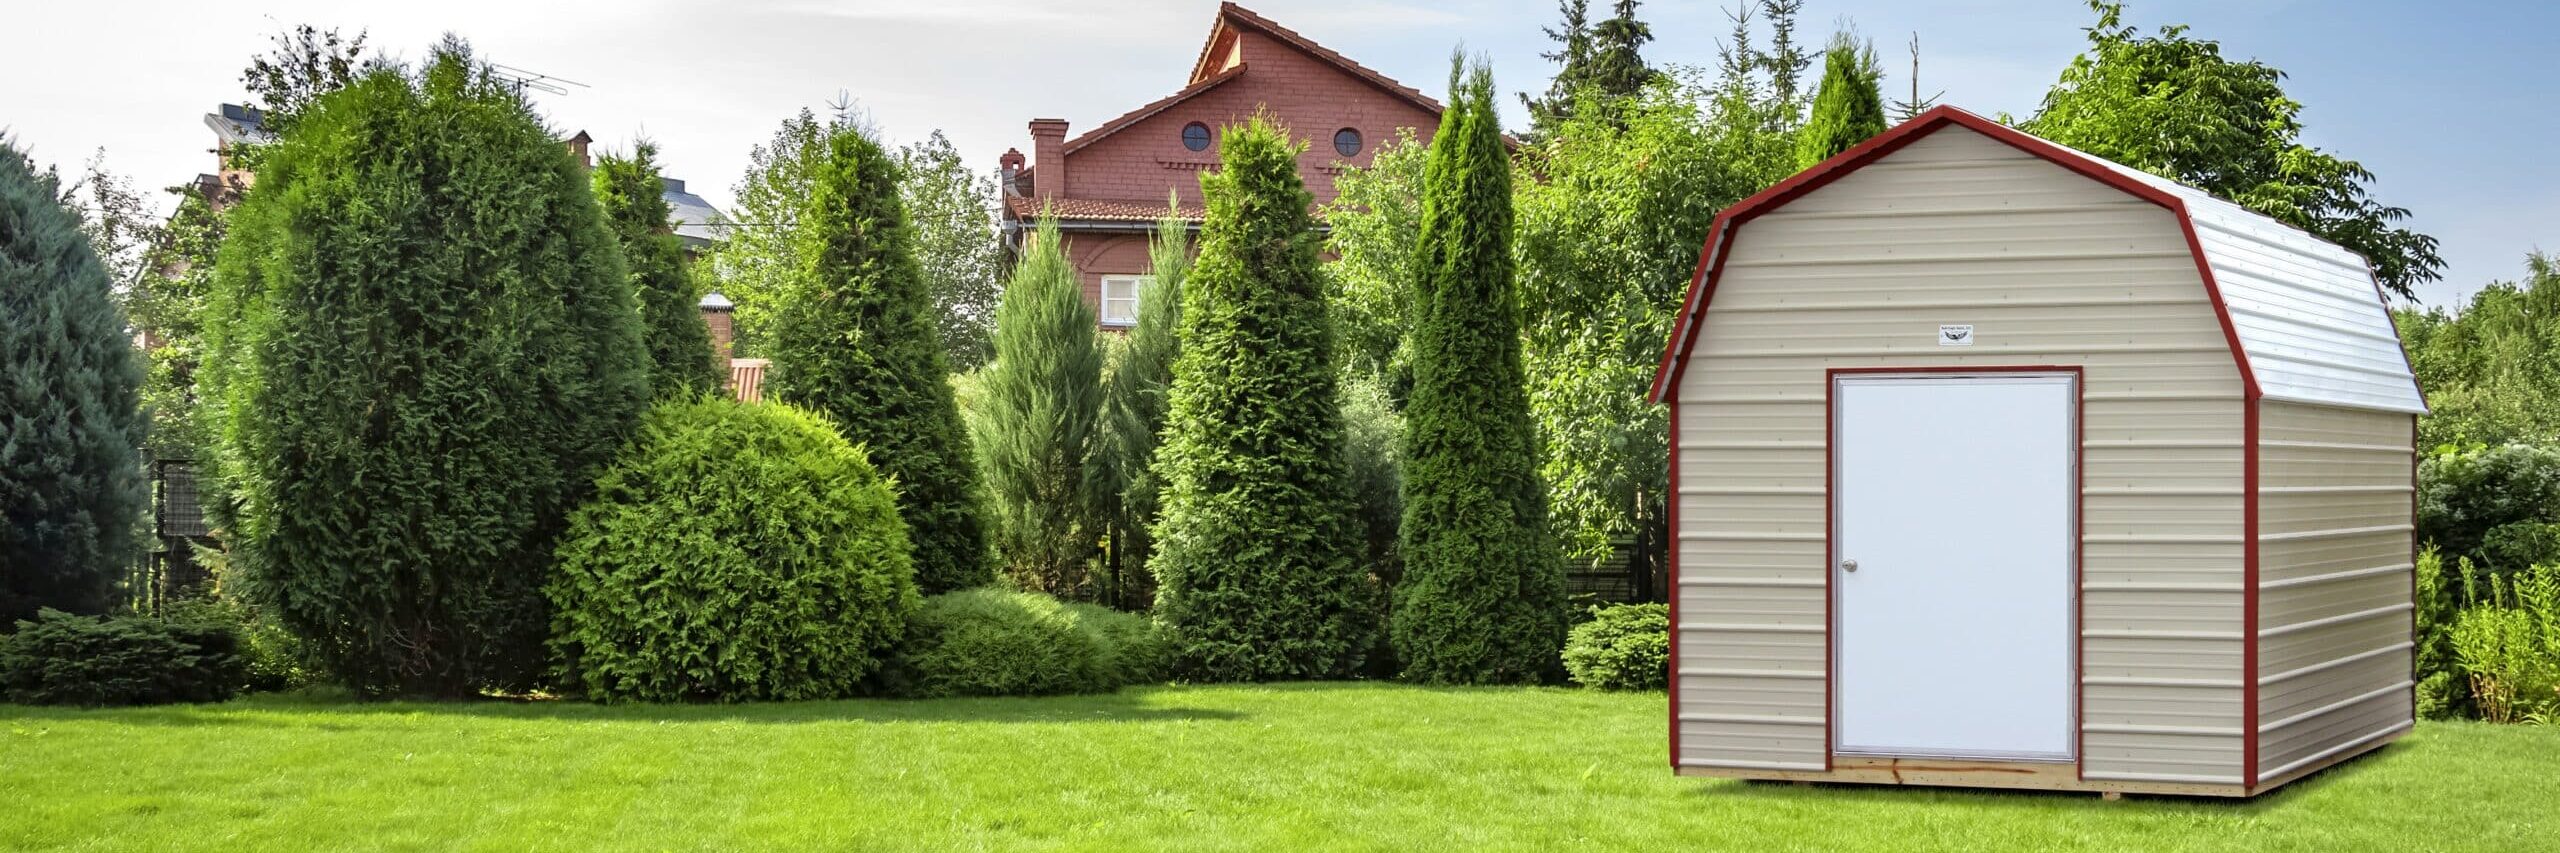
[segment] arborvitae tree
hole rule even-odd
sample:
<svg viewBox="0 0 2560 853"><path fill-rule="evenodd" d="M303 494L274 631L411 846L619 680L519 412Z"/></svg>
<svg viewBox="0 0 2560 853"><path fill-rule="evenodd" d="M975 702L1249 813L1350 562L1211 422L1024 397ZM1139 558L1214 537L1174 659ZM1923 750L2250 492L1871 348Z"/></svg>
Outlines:
<svg viewBox="0 0 2560 853"><path fill-rule="evenodd" d="M1166 482L1151 568L1160 584L1156 609L1182 672L1201 680L1257 680L1340 677L1355 670L1375 635L1375 591L1354 560L1359 544L1350 523L1351 501L1344 481L1332 335L1318 260L1319 242L1297 166L1298 147L1270 118L1258 116L1222 135L1222 170L1201 178L1207 209L1198 257L1183 287L1180 340L1165 434L1156 463Z"/></svg>
<svg viewBox="0 0 2560 853"><path fill-rule="evenodd" d="M1825 54L1825 69L1813 102L1810 116L1797 138L1797 159L1799 168L1809 168L1882 132L1889 127L1880 86L1882 76L1871 45L1860 44L1852 33L1845 31L1835 33Z"/></svg>
<svg viewBox="0 0 2560 853"><path fill-rule="evenodd" d="M1102 440L1097 426L1103 409L1102 358L1094 309L1083 299L1079 277L1066 258L1055 221L1045 216L995 309L994 360L979 377L979 394L972 435L995 521L996 552L1007 574L1021 587L1072 599L1089 595L1089 562L1100 539L1097 494L1101 479L1095 455Z"/></svg>
<svg viewBox="0 0 2560 853"><path fill-rule="evenodd" d="M795 223L795 267L774 296L770 388L777 398L828 415L898 485L900 512L909 525L919 588L928 595L983 584L993 579L979 500L980 484L931 313L931 298L915 258L899 189L900 173L894 157L859 129L840 123L827 127L813 157L803 164L811 187Z"/></svg>
<svg viewBox="0 0 2560 853"><path fill-rule="evenodd" d="M207 307L204 406L216 429L232 563L267 611L301 636L342 681L362 691L463 695L484 687L527 687L543 662L547 611L541 592L567 512L590 492L592 474L628 436L648 399L647 353L630 280L584 173L517 91L449 39L415 76L384 67L318 99L282 139L265 149L257 184L232 215Z"/></svg>
<svg viewBox="0 0 2560 853"><path fill-rule="evenodd" d="M80 229L80 219L58 202L58 180L41 172L7 140L0 138L0 625L33 618L41 607L96 614L113 603L114 584L135 558L135 531L147 495L136 456L146 429L136 401L143 376L107 273Z"/></svg>
<svg viewBox="0 0 2560 853"><path fill-rule="evenodd" d="M1116 357L1107 370L1105 423L1108 465L1103 492L1111 521L1108 531L1112 588L1107 596L1117 606L1142 609L1152 599L1153 587L1146 570L1152 551L1151 529L1160 515L1162 481L1152 464L1164 424L1179 344L1177 333L1184 282L1191 264L1189 222L1170 215L1159 222L1150 247L1150 276L1140 289L1137 325L1119 341Z"/></svg>
<svg viewBox="0 0 2560 853"><path fill-rule="evenodd" d="M673 234L662 177L654 160L656 148L646 141L636 144L634 155L627 158L608 153L599 159L592 174L594 194L623 253L640 306L651 367L651 383L655 396L662 398L704 394L717 390L725 378L714 360L709 330L702 319L695 287L685 265L681 243Z"/></svg>
<svg viewBox="0 0 2560 853"><path fill-rule="evenodd" d="M1404 568L1392 618L1392 638L1405 678L1436 683L1520 682L1539 679L1556 669L1565 629L1561 557L1547 535L1544 486L1537 475L1538 449L1525 394L1513 260L1510 168L1494 109L1491 72L1479 65L1453 73L1451 102L1432 141L1423 189L1413 353L1414 391L1405 413L1402 549Z"/></svg>

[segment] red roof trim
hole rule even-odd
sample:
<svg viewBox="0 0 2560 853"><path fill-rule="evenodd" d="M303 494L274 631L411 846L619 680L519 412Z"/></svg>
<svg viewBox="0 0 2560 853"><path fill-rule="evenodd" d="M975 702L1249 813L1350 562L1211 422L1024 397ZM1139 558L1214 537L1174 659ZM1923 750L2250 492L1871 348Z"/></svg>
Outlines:
<svg viewBox="0 0 2560 853"><path fill-rule="evenodd" d="M1209 78L1198 81L1176 92L1117 117L1063 144L1060 150L1062 154L1070 154L1097 141L1242 75L1246 69L1245 64L1238 65Z"/></svg>
<svg viewBox="0 0 2560 853"><path fill-rule="evenodd" d="M2246 398L2254 404L2262 394L2185 206L2178 197L2112 169L2100 161L1975 114L1949 106L1939 106L1725 209L1716 216L1698 266L1660 361L1649 399L1668 403L1693 348L1703 314L1709 306L1736 228L1744 223L1830 183L1941 128L1952 125L1968 129L2170 210L2179 222L2242 379Z"/></svg>

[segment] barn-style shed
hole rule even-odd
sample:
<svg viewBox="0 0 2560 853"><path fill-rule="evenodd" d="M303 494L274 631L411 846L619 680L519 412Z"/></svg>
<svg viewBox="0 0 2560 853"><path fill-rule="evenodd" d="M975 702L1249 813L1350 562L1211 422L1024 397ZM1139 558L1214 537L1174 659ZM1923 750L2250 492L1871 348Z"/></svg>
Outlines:
<svg viewBox="0 0 2560 853"><path fill-rule="evenodd" d="M1678 774L1746 778L2250 796L2385 744L2412 727L2414 426L2425 406L2367 263L2349 251L2200 191L2045 141L1964 111L1939 107L1731 208L1717 219L1651 393L1670 407L1674 602L1671 758Z"/></svg>

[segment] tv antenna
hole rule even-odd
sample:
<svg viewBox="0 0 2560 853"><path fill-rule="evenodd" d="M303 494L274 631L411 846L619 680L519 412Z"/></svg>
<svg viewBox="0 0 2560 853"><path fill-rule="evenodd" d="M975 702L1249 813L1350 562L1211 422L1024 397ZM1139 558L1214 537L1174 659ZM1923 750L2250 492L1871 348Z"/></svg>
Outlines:
<svg viewBox="0 0 2560 853"><path fill-rule="evenodd" d="M558 95L570 94L569 87L583 89L591 87L586 84L509 65L491 63L490 67L498 78L512 84L520 95L526 89Z"/></svg>

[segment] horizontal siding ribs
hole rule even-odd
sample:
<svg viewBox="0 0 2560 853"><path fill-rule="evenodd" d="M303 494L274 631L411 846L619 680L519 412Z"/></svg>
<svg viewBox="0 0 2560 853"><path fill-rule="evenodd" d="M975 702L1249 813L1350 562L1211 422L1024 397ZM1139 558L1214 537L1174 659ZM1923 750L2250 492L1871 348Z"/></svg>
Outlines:
<svg viewBox="0 0 2560 853"><path fill-rule="evenodd" d="M2323 627L2411 611L2414 607L2412 603L2404 602L2390 605L2269 628L2263 628L2257 633L2261 639L2282 636Z"/></svg>
<svg viewBox="0 0 2560 853"><path fill-rule="evenodd" d="M2240 679L2209 678L2176 678L2109 676L2087 676L2082 679L2083 684L2093 686L2157 687L2168 688L2203 688L2238 689L2243 685Z"/></svg>
<svg viewBox="0 0 2560 853"><path fill-rule="evenodd" d="M2319 585L2358 578L2411 571L2414 567L2406 562L2399 564L2347 570L2316 575L2261 582L2261 590L2283 589Z"/></svg>
<svg viewBox="0 0 2560 853"><path fill-rule="evenodd" d="M1679 767L1727 768L1751 770L1809 771L1820 772L1828 769L1822 762L1807 763L1791 762L1757 761L1734 759L1694 759L1684 758L1679 761Z"/></svg>
<svg viewBox="0 0 2560 853"><path fill-rule="evenodd" d="M2229 737L2240 737L2243 730L2237 726L2191 726L2152 724L2129 724L2087 723L2082 726L2082 732L2107 734L2156 735L2179 735Z"/></svg>
<svg viewBox="0 0 2560 853"><path fill-rule="evenodd" d="M2084 769L2081 775L2085 779L2095 780L2215 785L2231 785L2240 783L2238 776L2220 776L2122 771L2101 771Z"/></svg>
<svg viewBox="0 0 2560 853"><path fill-rule="evenodd" d="M2201 304L2197 298L2163 297L2141 298L2077 299L2042 298L2006 299L1990 302L1979 300L1908 300L1806 303L1775 303L1763 305L1737 305L1717 308L1720 313L1789 313L1896 310L1971 310L2025 308L2117 308L2139 305L2180 305Z"/></svg>
<svg viewBox="0 0 2560 853"><path fill-rule="evenodd" d="M2359 527L2312 530L2278 533L2265 533L2260 536L2260 542L2312 541L2384 533L2411 532L2415 527L2410 524L2396 524Z"/></svg>
<svg viewBox="0 0 2560 853"><path fill-rule="evenodd" d="M2407 691L2414 687L2414 681L2402 680L2355 696L2342 699L2272 722L2265 723L2260 726L2261 733L2281 730L2314 719L2326 714L2378 698Z"/></svg>
<svg viewBox="0 0 2560 853"><path fill-rule="evenodd" d="M2414 643L2403 641L2386 646L2262 677L2260 685L2276 684L2383 656L2414 650Z"/></svg>
<svg viewBox="0 0 2560 853"><path fill-rule="evenodd" d="M1777 541L1822 542L1827 541L1826 535L1818 533L1750 532L1728 531L1686 531L1676 534L1679 541Z"/></svg>
<svg viewBox="0 0 2560 853"><path fill-rule="evenodd" d="M2290 772L2329 758L2358 749L2376 741L2398 736L2412 730L2412 722L2401 721L2381 730L2347 741L2261 773L2260 778L2280 777Z"/></svg>
<svg viewBox="0 0 2560 853"><path fill-rule="evenodd" d="M1683 577L1678 585L1684 587L1696 586L1703 587L1760 587L1820 589L1826 587L1826 580L1818 578L1725 577L1706 576L1702 577Z"/></svg>
<svg viewBox="0 0 2560 853"><path fill-rule="evenodd" d="M1710 668L1684 668L1678 673L1683 676L1754 678L1768 678L1792 680L1819 680L1825 678L1825 673L1818 670L1765 670Z"/></svg>
<svg viewBox="0 0 2560 853"><path fill-rule="evenodd" d="M1782 715L1748 714L1727 714L1684 712L1678 715L1680 722L1717 723L1735 723L1769 725L1825 726L1827 722L1823 718Z"/></svg>
<svg viewBox="0 0 2560 853"><path fill-rule="evenodd" d="M1925 353L1932 358L1952 356L1993 357L2005 352L2047 352L2047 348L2027 348L1988 344L1968 348L1963 352L1951 353L1932 345L1866 347L1853 349L1841 347L1719 350L1705 357L1716 359L1802 359L1869 358L1911 358ZM2227 353L2227 349L2220 349L2180 344L2115 344L2075 343L2065 350L2071 354L2143 354L2188 353L2204 354Z"/></svg>

